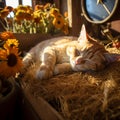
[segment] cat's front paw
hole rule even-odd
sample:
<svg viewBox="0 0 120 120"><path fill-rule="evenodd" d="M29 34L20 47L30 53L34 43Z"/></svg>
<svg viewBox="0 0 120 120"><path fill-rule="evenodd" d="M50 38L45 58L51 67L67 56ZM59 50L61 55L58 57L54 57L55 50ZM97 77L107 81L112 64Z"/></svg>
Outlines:
<svg viewBox="0 0 120 120"><path fill-rule="evenodd" d="M28 54L22 59L22 61L24 68L26 67L27 69L28 65L29 67L32 62L33 62L33 58L31 54L30 53L26 53Z"/></svg>
<svg viewBox="0 0 120 120"><path fill-rule="evenodd" d="M43 64L44 65L39 66L41 67L36 71L36 78L41 80L46 79L48 79L53 76L53 72L48 66Z"/></svg>

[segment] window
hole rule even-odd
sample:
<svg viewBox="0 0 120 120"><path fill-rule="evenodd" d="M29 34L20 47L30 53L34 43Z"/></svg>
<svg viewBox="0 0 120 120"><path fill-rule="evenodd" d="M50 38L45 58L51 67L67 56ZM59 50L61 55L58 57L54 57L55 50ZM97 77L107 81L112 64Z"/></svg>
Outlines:
<svg viewBox="0 0 120 120"><path fill-rule="evenodd" d="M20 3L22 2L22 5L27 5L32 6L32 0L21 0L23 1L19 0L5 0L6 4L6 6L13 6L11 7L16 8L19 4ZM9 16L8 14L8 17L13 17L15 15L11 12Z"/></svg>
<svg viewBox="0 0 120 120"><path fill-rule="evenodd" d="M6 2L6 6L13 6L11 7L15 8L20 4L18 3L22 3L22 5L27 5L32 6L32 0L5 0Z"/></svg>
<svg viewBox="0 0 120 120"><path fill-rule="evenodd" d="M33 6L32 5L32 1L30 0L22 0L22 4L25 5Z"/></svg>
<svg viewBox="0 0 120 120"><path fill-rule="evenodd" d="M19 5L19 1L18 3L19 0L6 0L6 6L11 6L15 8Z"/></svg>

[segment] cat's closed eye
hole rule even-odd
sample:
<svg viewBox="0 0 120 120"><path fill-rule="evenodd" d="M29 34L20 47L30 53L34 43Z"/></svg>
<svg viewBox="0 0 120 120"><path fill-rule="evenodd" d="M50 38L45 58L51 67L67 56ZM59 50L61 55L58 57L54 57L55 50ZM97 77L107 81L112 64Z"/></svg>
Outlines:
<svg viewBox="0 0 120 120"><path fill-rule="evenodd" d="M75 56L80 56L81 53L80 52L77 48L75 51Z"/></svg>
<svg viewBox="0 0 120 120"><path fill-rule="evenodd" d="M84 55L84 51L79 51L77 48L75 51L75 55L76 57L80 56L83 57Z"/></svg>

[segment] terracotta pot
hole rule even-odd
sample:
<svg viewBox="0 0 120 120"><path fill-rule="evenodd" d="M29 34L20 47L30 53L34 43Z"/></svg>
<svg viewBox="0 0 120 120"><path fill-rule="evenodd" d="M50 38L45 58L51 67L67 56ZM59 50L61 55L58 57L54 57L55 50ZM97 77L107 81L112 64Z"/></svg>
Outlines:
<svg viewBox="0 0 120 120"><path fill-rule="evenodd" d="M13 81L6 81L5 85L9 87L8 88L6 92L0 96L0 120L13 120L14 116L16 102L17 94L17 92L15 84Z"/></svg>

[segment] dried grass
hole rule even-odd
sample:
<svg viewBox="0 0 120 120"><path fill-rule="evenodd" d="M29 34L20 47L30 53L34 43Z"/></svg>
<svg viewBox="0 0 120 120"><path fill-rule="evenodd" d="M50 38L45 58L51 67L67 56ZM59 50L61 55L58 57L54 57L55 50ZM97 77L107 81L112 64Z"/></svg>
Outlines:
<svg viewBox="0 0 120 120"><path fill-rule="evenodd" d="M56 76L48 80L43 81L37 80L30 76L35 73L27 73L27 74L22 81L22 83L24 86L24 88L29 88L29 92L37 99L41 96L63 116L65 120L113 120L120 119L120 61L118 61L108 66L108 67L101 71L92 73L85 73L79 72L75 73L69 73ZM116 51L112 49L108 49L111 51Z"/></svg>

